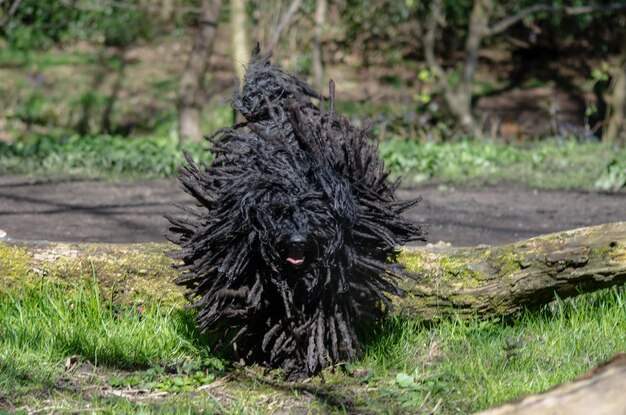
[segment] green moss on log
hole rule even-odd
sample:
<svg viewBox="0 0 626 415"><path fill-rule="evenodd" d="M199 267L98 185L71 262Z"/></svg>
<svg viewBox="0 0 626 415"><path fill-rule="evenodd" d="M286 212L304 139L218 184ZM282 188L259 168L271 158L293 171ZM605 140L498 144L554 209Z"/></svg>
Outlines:
<svg viewBox="0 0 626 415"><path fill-rule="evenodd" d="M21 285L24 283L29 271L28 261L31 256L28 252L25 247L9 244L4 242L0 242L0 284L5 287L12 287L17 284Z"/></svg>
<svg viewBox="0 0 626 415"><path fill-rule="evenodd" d="M69 290L73 289L81 279L95 279L105 298L120 304L138 304L150 301L158 301L166 304L185 305L184 290L172 283L177 273L171 267L172 261L163 254L171 247L165 244L116 245L112 244L82 244L46 243L29 245L0 242L0 282L7 287L11 287L35 284L43 280L57 284Z"/></svg>

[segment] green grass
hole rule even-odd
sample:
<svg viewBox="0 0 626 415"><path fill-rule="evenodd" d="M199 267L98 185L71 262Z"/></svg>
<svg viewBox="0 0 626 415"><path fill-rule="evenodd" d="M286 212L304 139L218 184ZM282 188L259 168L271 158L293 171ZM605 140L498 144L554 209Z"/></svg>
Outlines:
<svg viewBox="0 0 626 415"><path fill-rule="evenodd" d="M450 320L430 328L424 328L419 322L407 320L391 320L382 328L379 338L370 346L364 359L355 365L354 372L366 372L363 378L370 388L367 394L361 397L363 405L380 404L380 408L394 408L399 411L424 405L426 409L431 408L441 399L440 413L468 413L487 408L523 395L540 392L554 385L569 381L599 363L626 349L626 338L622 335L626 329L626 292L617 288L564 301L559 301L537 313L526 312L510 324L495 320L482 322ZM341 387L343 380L338 378L336 387Z"/></svg>
<svg viewBox="0 0 626 415"><path fill-rule="evenodd" d="M6 47L0 49L0 67L31 68L43 69L56 66L68 66L92 64L98 63L96 57L87 53L52 51L31 51L17 50Z"/></svg>
<svg viewBox="0 0 626 415"><path fill-rule="evenodd" d="M189 152L196 159L208 159L208 143L187 143L181 146L176 139L169 137L159 137L147 139L133 139L106 135L82 137L75 135L70 137L54 138L38 138L23 141L10 145L0 143L0 172L7 174L50 175L67 175L85 177L170 177L176 175L179 167L185 163L183 151Z"/></svg>
<svg viewBox="0 0 626 415"><path fill-rule="evenodd" d="M0 319L3 329L3 346L0 356L0 367L5 368L0 373L27 373L31 367L21 367L19 360L24 358L23 353L40 356L42 362L60 362L65 358L72 355L88 356L94 364L113 365L123 370L160 364L170 364L183 360L190 354L201 356L207 350L194 343L193 318L176 310L163 310L156 304L145 308L119 309L105 299L100 297L99 290L88 283L78 282L79 287L72 293L63 292L60 288L44 283L38 287L0 293ZM11 384L0 376L0 385L7 386Z"/></svg>
<svg viewBox="0 0 626 415"><path fill-rule="evenodd" d="M489 184L514 182L537 188L551 189L556 188L593 189L599 186L604 190L617 189L623 186L624 174L614 174L618 169L610 166L623 166L626 156L626 149L617 150L609 145L596 143L581 143L574 140L551 140L534 143L523 146L513 146L502 143L462 141L445 143L437 142L418 143L404 140L391 140L380 143L380 153L386 162L386 166L396 175L403 175L407 183L419 183L430 180L454 184ZM600 178L605 178L606 184L596 184Z"/></svg>
<svg viewBox="0 0 626 415"><path fill-rule="evenodd" d="M571 380L601 362L626 349L626 290L615 288L564 301L558 300L538 312L525 312L512 322L447 320L427 328L415 320L390 318L382 326L367 333L365 356L359 361L342 366L343 370L325 371L325 384L318 378L303 384L286 384L254 368L250 371L226 366L211 353L208 342L195 331L192 313L151 304L142 307L120 308L101 296L99 290L88 280L78 281L72 291L44 282L34 287L0 290L0 409L21 410L51 407L62 413L98 407L98 413L271 413L282 410L379 413L426 413L436 407L441 414L463 414L482 409ZM71 356L76 356L80 366L92 362L86 373L67 369L66 363ZM132 392L140 390L147 394L165 393L146 400Z"/></svg>
<svg viewBox="0 0 626 415"><path fill-rule="evenodd" d="M617 150L606 144L580 143L573 140L556 140L540 142L518 147L500 143L463 141L443 143L392 139L380 143L379 151L394 176L403 176L405 184L417 184L427 181L464 185L476 185L514 182L537 188L556 188L618 190L626 184L626 149ZM96 177L171 177L176 175L179 167L184 163L183 150L190 152L195 159L210 160L209 143L187 143L179 145L174 135L164 133L158 136L136 139L117 136L63 136L56 138L41 136L21 140L11 145L0 142L0 174L61 175ZM223 122L230 114L220 110L214 122Z"/></svg>
<svg viewBox="0 0 626 415"><path fill-rule="evenodd" d="M0 339L0 396L18 405L32 403L33 397L44 396L57 389L64 396L67 391L66 384L77 386L64 366L70 356L77 356L81 362L90 361L95 367L110 371L108 379L92 377L87 384L125 386L148 386L158 390L174 391L214 381L217 373L225 370L222 362L210 355L209 350L196 330L191 313L169 308L165 310L155 303L144 307L122 309L101 297L99 290L89 282L79 281L76 289L70 293L44 281L41 286L0 292L0 325L2 332ZM119 404L128 406L129 402L112 402L112 409Z"/></svg>

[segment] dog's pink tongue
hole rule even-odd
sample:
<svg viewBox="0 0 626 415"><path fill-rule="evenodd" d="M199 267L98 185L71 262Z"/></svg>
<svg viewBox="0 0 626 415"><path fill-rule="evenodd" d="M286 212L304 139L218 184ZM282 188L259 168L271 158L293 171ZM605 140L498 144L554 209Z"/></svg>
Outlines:
<svg viewBox="0 0 626 415"><path fill-rule="evenodd" d="M301 265L304 261L304 259L297 259L289 257L285 260L288 262L294 265Z"/></svg>

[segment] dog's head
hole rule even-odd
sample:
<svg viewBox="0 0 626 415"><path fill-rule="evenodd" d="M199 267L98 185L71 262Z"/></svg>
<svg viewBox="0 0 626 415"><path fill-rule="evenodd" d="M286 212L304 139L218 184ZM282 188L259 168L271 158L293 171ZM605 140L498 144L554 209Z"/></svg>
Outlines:
<svg viewBox="0 0 626 415"><path fill-rule="evenodd" d="M288 281L290 276L299 276L306 275L317 280L322 269L331 267L345 258L341 251L349 246L351 228L355 223L357 215L357 205L345 179L324 169L303 153L281 152L273 151L271 159L283 168L274 175L269 184L266 177L258 176L259 180L248 181L248 197L241 199L242 203L236 211L244 213L239 220L246 221L249 231L247 236L255 247L253 251L259 256L256 265L283 275Z"/></svg>
<svg viewBox="0 0 626 415"><path fill-rule="evenodd" d="M297 195L273 193L270 201L260 203L254 206L259 227L265 227L258 234L268 236L260 238L259 243L263 250L273 253L269 257L277 260L279 269L287 272L305 270L315 263L320 255L320 251L326 242L320 238L319 232L315 232L311 225L316 226L316 220L308 206Z"/></svg>

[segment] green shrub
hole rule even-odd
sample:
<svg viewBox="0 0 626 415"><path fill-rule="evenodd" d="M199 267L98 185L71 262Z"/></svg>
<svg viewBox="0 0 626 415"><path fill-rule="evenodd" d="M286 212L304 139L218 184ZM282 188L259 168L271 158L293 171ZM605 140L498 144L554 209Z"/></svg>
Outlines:
<svg viewBox="0 0 626 415"><path fill-rule="evenodd" d="M69 5L60 0L23 0L15 14L0 32L12 48L22 50L35 50L44 49L56 44L82 39L101 41L108 46L124 46L141 39L149 39L155 34L154 25L148 12L145 8L141 8L141 2L137 0L129 0L124 3L132 7L117 7L113 4L100 7L95 7L87 1L78 1L76 6ZM85 7L80 7L83 2Z"/></svg>
<svg viewBox="0 0 626 415"><path fill-rule="evenodd" d="M160 137L141 139L133 139L124 137L104 135L92 136L73 136L59 138L41 137L8 145L0 142L0 171L13 173L42 174L52 173L77 175L90 177L97 176L130 176L153 177L170 177L176 174L180 166L185 163L182 151L187 151L196 159L210 159L206 143L186 143L181 146L175 137Z"/></svg>
<svg viewBox="0 0 626 415"><path fill-rule="evenodd" d="M622 188L626 187L626 160L622 159L620 160L614 159L608 164L604 173L595 183L595 187L601 190L608 191L617 191Z"/></svg>
<svg viewBox="0 0 626 415"><path fill-rule="evenodd" d="M512 182L539 188L567 188L617 190L625 185L626 180L625 165L617 160L626 160L626 150L617 151L608 145L570 141L547 141L522 147L507 145L503 143L462 141L454 142L426 142L392 139L380 143L379 152L393 176L403 176L406 185L432 181L461 185ZM56 174L93 177L171 177L176 175L179 167L185 163L182 151L189 151L195 160L211 161L208 142L179 144L175 134L161 129L160 135L147 138L132 138L115 135L73 135L54 138L45 136L21 140L13 144L0 143L0 173L27 174ZM217 127L228 123L227 118L233 114L225 110L216 112L214 117L206 120L204 131L215 131Z"/></svg>
<svg viewBox="0 0 626 415"><path fill-rule="evenodd" d="M36 0L23 0L15 14L2 29L2 33L12 48L24 50L33 49L40 49L48 47L55 43L61 42L66 39L72 25L81 19L83 13L75 8L66 6L59 0L40 1Z"/></svg>
<svg viewBox="0 0 626 415"><path fill-rule="evenodd" d="M12 117L16 118L28 124L37 124L46 125L54 120L55 116L53 103L49 100L39 91L34 92L18 102L14 107Z"/></svg>

